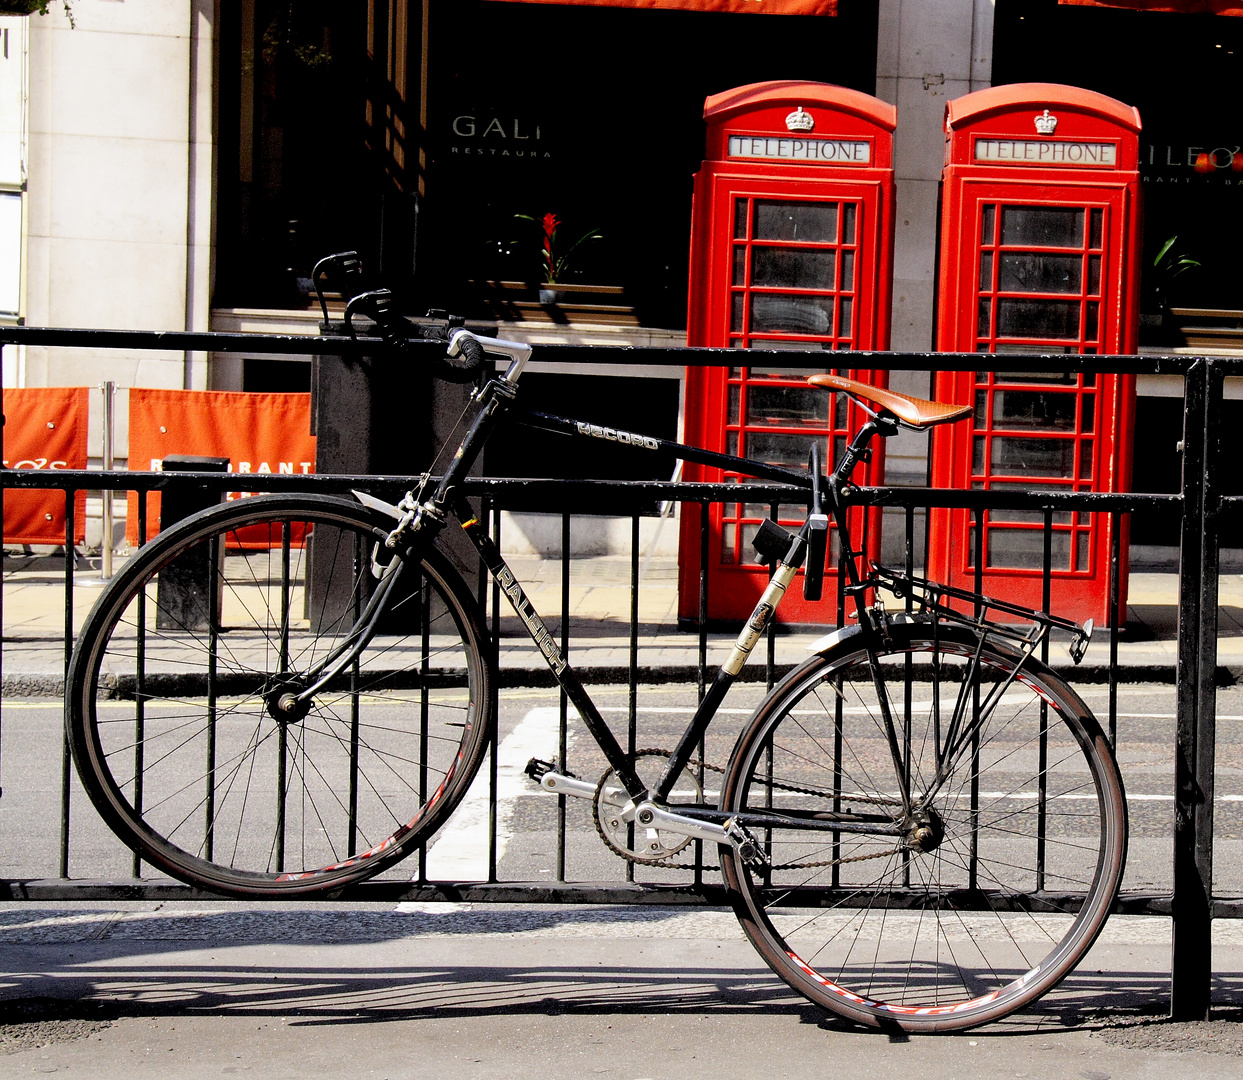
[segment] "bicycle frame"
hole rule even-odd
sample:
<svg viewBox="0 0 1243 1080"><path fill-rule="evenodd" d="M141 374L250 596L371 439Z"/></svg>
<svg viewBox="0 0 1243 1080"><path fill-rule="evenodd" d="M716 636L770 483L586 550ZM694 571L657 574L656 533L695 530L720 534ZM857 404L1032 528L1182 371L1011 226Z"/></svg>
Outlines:
<svg viewBox="0 0 1243 1080"><path fill-rule="evenodd" d="M500 419L510 412L516 382L526 358L513 343L504 343L512 359L506 374L488 380L471 397L476 412L430 498L425 495L433 477L427 474L396 508L361 492L355 493L365 504L388 511L399 522L384 544L416 551L419 543L431 543L453 514L513 609L639 811L706 839L725 840L726 813L704 805L677 805L675 815L661 809L806 557L813 531L828 526L821 501L838 526L846 575L845 593L853 598L906 817L913 809L904 770L904 757L872 638L884 632L865 596L880 584L902 584L892 572L860 574L846 519L845 501L853 468L870 454L871 439L896 433L897 422L875 414L854 436L830 475L801 471L546 413L514 412L515 422L575 438L603 439L661 455L785 483L808 493L811 511L780 560L746 624L680 738L658 782L650 789L642 780L487 531L460 492L460 484ZM405 561L394 558L380 575L380 584L348 639L315 669L310 685L296 700L310 696L357 657L369 643ZM904 828L892 815L846 812L818 813L802 827L900 835ZM958 700L946 734L946 751L958 747L999 700L1008 682L981 704ZM974 599L978 612L991 606L1032 618L1036 626L1025 637L1025 659L1053 626L1074 627L1064 621L952 589L953 597ZM983 629L993 626L978 617L974 623L940 603L939 596L923 603L941 619L955 619ZM770 823L791 827L791 817L748 813L737 824L761 828ZM563 785L554 789L590 798L596 786L558 776ZM908 589L931 584L903 577Z"/></svg>
<svg viewBox="0 0 1243 1080"><path fill-rule="evenodd" d="M569 626L554 637L507 561L467 471L510 406L527 347L500 343L512 356L506 374L479 382L434 471L403 481L397 506L358 490L356 500L299 491L209 509L166 531L126 565L85 620L65 677L65 740L100 818L146 863L199 889L243 897L331 896L419 851L418 886L453 885L422 857L498 755L498 593L503 590L562 690L561 746L569 700L610 765L598 780L534 759L525 770L543 791L581 797L605 847L631 864L694 872L694 880L634 878L637 885L727 896L745 933L774 972L813 1003L871 1026L936 1030L992 1021L1044 994L1088 952L1116 901L1126 861L1127 802L1110 742L1083 699L1046 661L1051 630L1071 623L871 564L854 546L844 511L893 501L892 492L851 488L851 474L877 436L969 418L971 406L944 406L826 373L809 383L848 395L870 415L826 477L814 437L807 472L543 413L518 418L575 437L622 443L623 453L684 459L779 483L673 487L690 512L720 499L785 504L785 514L761 512L754 546L772 576L709 688L700 676L700 704L655 751L612 731L570 661ZM821 638L743 721L724 768L696 759L712 720L799 575L808 601L819 599L831 516L838 520L842 566L834 584L856 620ZM461 527L493 582L491 606L464 580L442 529ZM463 359L445 378L476 378L484 346L460 330ZM195 605L179 597L178 567L195 567ZM595 487L649 500L657 488L644 483ZM488 879L497 880L503 851L492 845ZM705 769L720 773L719 793L705 794ZM427 337L453 333L447 318L429 326Z"/></svg>
<svg viewBox="0 0 1243 1080"><path fill-rule="evenodd" d="M459 484L515 396L514 386L527 357L515 355L504 375L490 379L471 397L476 413L430 498L423 497L432 477L428 476L395 508L360 492L354 493L366 504L387 509L399 520L386 545L428 542L447 524L447 511L452 511L494 580L505 595L630 796L636 800L648 794L663 803L746 660L805 558L810 520L791 539L789 551L778 566L733 649L688 725L656 787L649 792L580 681L482 524L459 493ZM518 422L575 437L604 439L696 463L732 469L746 475L788 483L795 487L814 491L816 484L807 473L636 433L625 432L579 420L537 413L516 414ZM307 689L290 699L290 708L310 697L357 658L367 646L383 613L384 601L398 580L405 561L395 558L382 573L380 583L350 636L312 670Z"/></svg>

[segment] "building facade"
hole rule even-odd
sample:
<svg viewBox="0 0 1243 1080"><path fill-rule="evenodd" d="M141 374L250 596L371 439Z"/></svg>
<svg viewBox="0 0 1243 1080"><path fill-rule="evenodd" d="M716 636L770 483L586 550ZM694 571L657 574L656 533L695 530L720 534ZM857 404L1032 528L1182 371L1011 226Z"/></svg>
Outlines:
<svg viewBox="0 0 1243 1080"><path fill-rule="evenodd" d="M1168 5L1181 11L1128 10L1153 5L1049 0L837 0L834 15L769 15L500 0L375 0L343 5L320 0L76 0L72 15L0 19L0 316L34 325L318 332L308 281L315 259L334 250L358 249L374 281L393 286L412 310L447 307L537 341L680 344L685 340L691 181L703 155L703 102L710 94L763 79L813 79L873 94L898 107L892 348L920 352L933 346L939 197L945 102L991 84L1031 81L1077 84L1137 106L1144 120L1143 349L1231 348L1232 335L1188 336L1184 311L1232 312L1240 286L1235 200L1243 196L1243 134L1232 94L1243 63L1243 20L1218 3ZM310 385L308 359L72 352L5 349L4 385L95 385L297 391ZM593 387L615 417L643 415L658 434L677 431L681 383L668 372L603 369L533 377L551 409ZM1141 378L1139 423L1169 427L1169 443L1136 449L1135 486L1166 491L1175 481L1179 386ZM567 288L550 306L532 288L541 274L542 218L555 214ZM888 482L924 482L927 444L916 435L890 446ZM927 373L893 373L893 388L926 395ZM120 457L126 450L123 402L117 431ZM1175 255L1200 265L1175 277ZM1228 313L1212 325L1233 329Z"/></svg>

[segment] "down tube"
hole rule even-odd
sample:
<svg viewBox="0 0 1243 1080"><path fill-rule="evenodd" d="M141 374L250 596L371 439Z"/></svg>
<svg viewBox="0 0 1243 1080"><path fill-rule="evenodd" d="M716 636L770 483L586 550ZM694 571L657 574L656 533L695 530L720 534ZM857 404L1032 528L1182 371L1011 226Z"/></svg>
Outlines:
<svg viewBox="0 0 1243 1080"><path fill-rule="evenodd" d="M467 513L462 519L462 527L500 588L504 592L532 639L543 655L559 684L575 707L596 742L633 799L645 794L646 786L638 777L630 760L594 704L540 617L535 611L518 582L480 521Z"/></svg>

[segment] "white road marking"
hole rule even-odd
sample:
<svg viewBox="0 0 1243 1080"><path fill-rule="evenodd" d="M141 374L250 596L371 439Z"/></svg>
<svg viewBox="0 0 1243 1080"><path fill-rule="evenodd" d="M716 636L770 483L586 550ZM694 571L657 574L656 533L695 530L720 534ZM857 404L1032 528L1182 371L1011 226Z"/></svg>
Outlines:
<svg viewBox="0 0 1243 1080"><path fill-rule="evenodd" d="M438 835L427 855L426 870L429 880L465 882L487 880L489 773L485 762L458 808ZM559 707L538 707L529 711L499 746L497 773L497 861L502 858L511 837L515 801L522 795L537 795L538 791L523 771L530 757L553 760L558 753ZM570 747L575 739L572 726L569 732Z"/></svg>

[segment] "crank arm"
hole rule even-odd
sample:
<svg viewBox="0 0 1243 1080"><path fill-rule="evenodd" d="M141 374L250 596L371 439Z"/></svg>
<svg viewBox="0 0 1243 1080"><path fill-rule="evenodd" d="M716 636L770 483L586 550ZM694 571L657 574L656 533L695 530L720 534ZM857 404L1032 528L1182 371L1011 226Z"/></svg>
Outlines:
<svg viewBox="0 0 1243 1080"><path fill-rule="evenodd" d="M634 818L637 825L646 828L665 828L683 835L716 843L732 843L731 834L727 824L721 825L668 810L644 800L635 807Z"/></svg>
<svg viewBox="0 0 1243 1080"><path fill-rule="evenodd" d="M594 799L598 784L550 771L543 774L538 781L541 790L556 794L560 794L586 799Z"/></svg>
<svg viewBox="0 0 1243 1080"><path fill-rule="evenodd" d="M721 825L669 811L645 800L636 805L632 803L618 810L624 820L633 820L639 828L653 829L666 828L679 834L715 843L731 844L737 846L745 841L731 820ZM537 779L542 791L588 799L595 799L598 785L551 771L546 771Z"/></svg>
<svg viewBox="0 0 1243 1080"><path fill-rule="evenodd" d="M647 828L666 828L674 832L701 840L730 846L737 854L744 864L755 870L762 870L769 863L761 845L736 817L730 817L722 825L665 809L645 800L635 807L634 819L637 826Z"/></svg>
<svg viewBox="0 0 1243 1080"><path fill-rule="evenodd" d="M651 829L665 828L681 835L714 843L731 845L747 865L757 869L765 865L765 857L758 843L742 824L732 817L720 824L665 809L645 799L637 804L629 802L617 812L626 820L633 820L640 828ZM556 772L550 763L533 758L524 771L536 781L544 792L595 800L599 785Z"/></svg>

